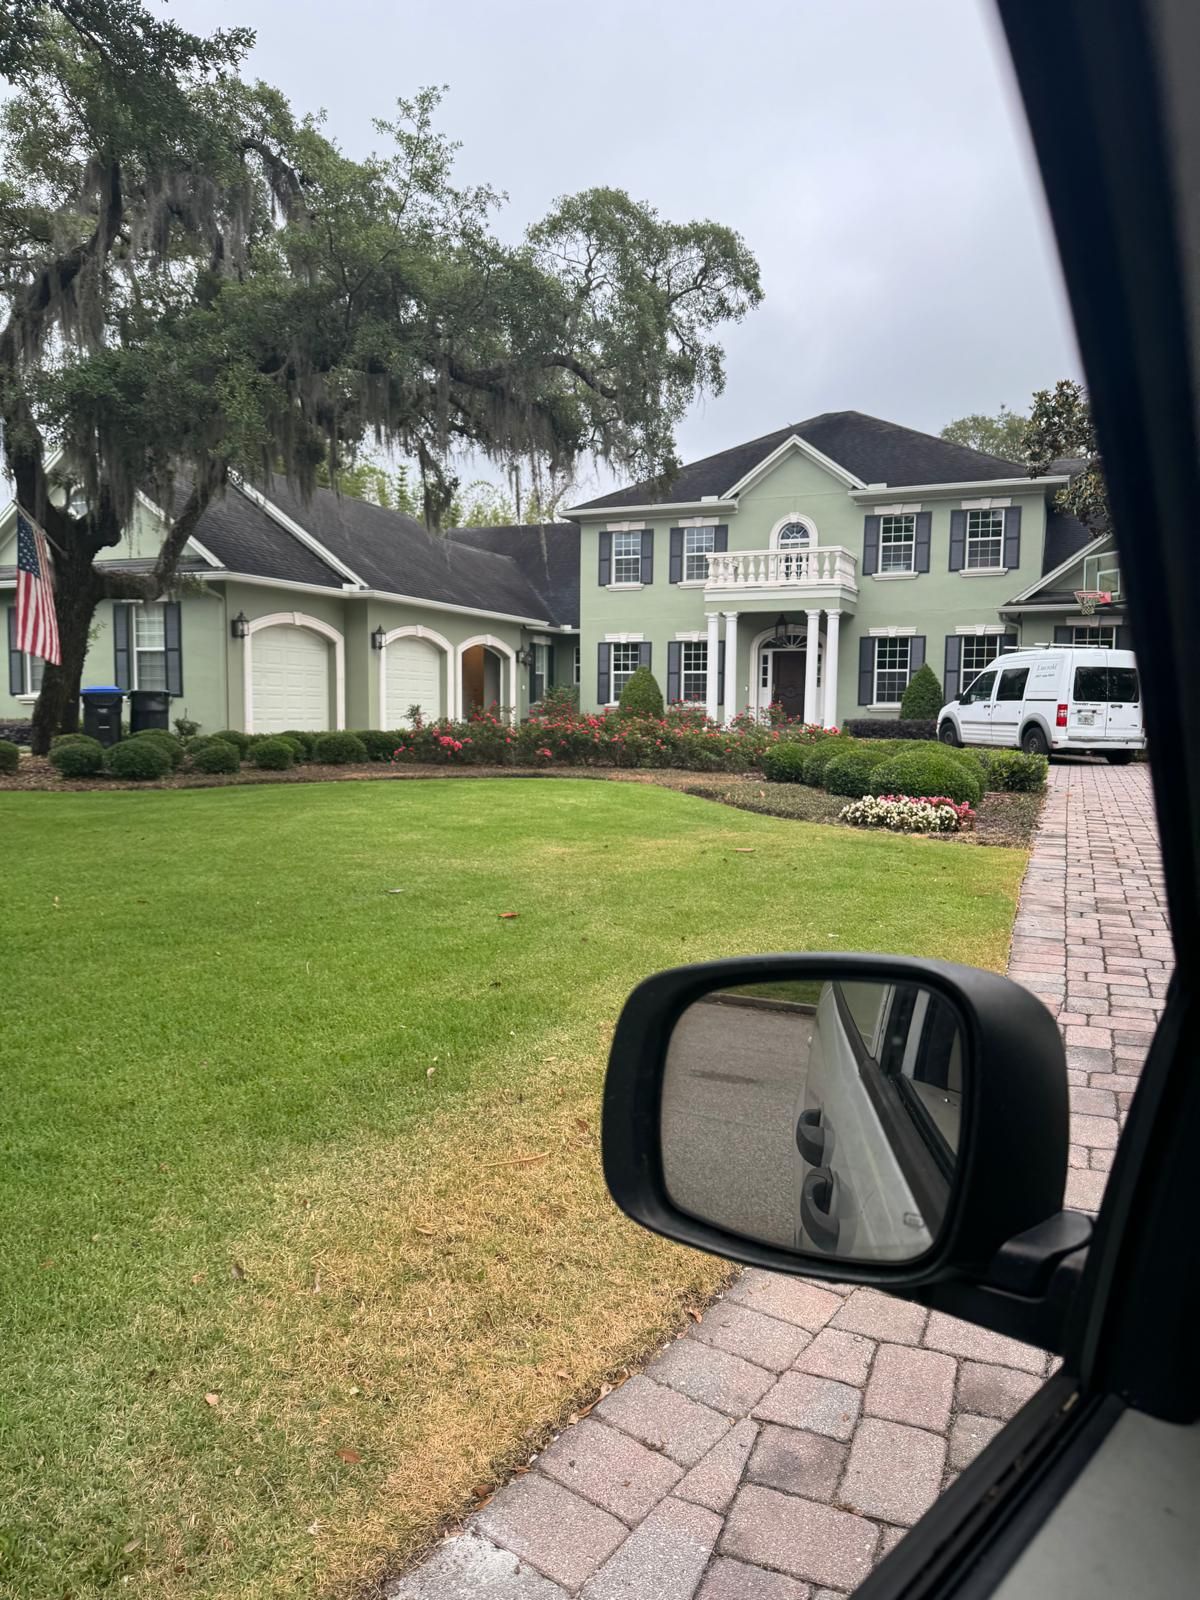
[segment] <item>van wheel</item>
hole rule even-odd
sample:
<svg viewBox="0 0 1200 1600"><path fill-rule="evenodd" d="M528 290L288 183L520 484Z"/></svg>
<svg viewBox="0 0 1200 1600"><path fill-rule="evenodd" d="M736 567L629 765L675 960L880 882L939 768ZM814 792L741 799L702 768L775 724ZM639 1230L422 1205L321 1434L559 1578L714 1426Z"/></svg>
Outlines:
<svg viewBox="0 0 1200 1600"><path fill-rule="evenodd" d="M950 719L946 719L941 724L938 731L938 738L941 743L948 746L959 747L960 743L955 726Z"/></svg>
<svg viewBox="0 0 1200 1600"><path fill-rule="evenodd" d="M1049 756L1050 752L1049 744L1044 733L1039 726L1034 725L1026 729L1021 736L1021 749L1028 754Z"/></svg>
<svg viewBox="0 0 1200 1600"><path fill-rule="evenodd" d="M1131 763L1135 753L1130 750L1113 750L1104 752L1105 758L1109 764L1118 765L1123 765Z"/></svg>

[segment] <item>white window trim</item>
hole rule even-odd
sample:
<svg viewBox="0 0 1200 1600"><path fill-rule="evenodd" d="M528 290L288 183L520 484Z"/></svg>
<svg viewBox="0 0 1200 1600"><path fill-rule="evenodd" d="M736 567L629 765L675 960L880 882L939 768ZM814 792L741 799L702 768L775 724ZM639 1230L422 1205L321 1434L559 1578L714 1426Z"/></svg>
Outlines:
<svg viewBox="0 0 1200 1600"><path fill-rule="evenodd" d="M922 503L898 502L893 504L883 505L877 505L872 508L872 513L876 515L904 515L920 513L923 509Z"/></svg>
<svg viewBox="0 0 1200 1600"><path fill-rule="evenodd" d="M500 704L504 705L506 689L511 697L509 708L509 721L515 723L517 716L517 698L519 693L516 654L513 648L503 640L488 633L479 633L461 642L456 648L455 657L454 685L455 717L461 720L464 714L462 686L463 678L463 662L466 652L481 644L507 661L507 683L502 666L500 684Z"/></svg>
<svg viewBox="0 0 1200 1600"><path fill-rule="evenodd" d="M639 644L645 642L645 637L643 633L635 633L624 632L620 633L605 633L603 643L616 644L628 644L635 643Z"/></svg>
<svg viewBox="0 0 1200 1600"><path fill-rule="evenodd" d="M711 521L703 519L691 519L687 522L678 525L683 533L681 556L681 570L686 575L689 557L701 555L706 562L709 555L717 553L715 547L717 525ZM713 538L713 550L703 552L689 551L687 547L687 532L711 531ZM676 587L686 587L691 588L704 587L707 582L707 571L704 576L697 578L682 577Z"/></svg>
<svg viewBox="0 0 1200 1600"><path fill-rule="evenodd" d="M711 527L715 528L720 524L711 516L694 516L679 519L675 526L682 528L706 528Z"/></svg>
<svg viewBox="0 0 1200 1600"><path fill-rule="evenodd" d="M914 570L904 570L882 573L878 572L870 575L875 581L900 581L914 579L921 575Z"/></svg>
<svg viewBox="0 0 1200 1600"><path fill-rule="evenodd" d="M674 640L678 642L686 642L691 643L707 641L707 634L705 630L677 631L674 636Z"/></svg>
<svg viewBox="0 0 1200 1600"><path fill-rule="evenodd" d="M772 528L769 543L771 549L783 549L809 550L817 548L819 544L819 538L817 526L811 518L795 510L781 517ZM778 539L784 529L793 524L800 524L807 529L809 536L807 545L781 547Z"/></svg>
<svg viewBox="0 0 1200 1600"><path fill-rule="evenodd" d="M916 636L917 630L915 625L905 625L903 626L882 626L869 628L868 633L870 637L883 638Z"/></svg>
<svg viewBox="0 0 1200 1600"><path fill-rule="evenodd" d="M573 646L572 668L573 686L578 689L581 685L581 677L582 655L581 644L577 643Z"/></svg>
<svg viewBox="0 0 1200 1600"><path fill-rule="evenodd" d="M612 582L605 587L610 590L621 591L628 591L641 590L645 585L640 581L625 581L621 582Z"/></svg>
<svg viewBox="0 0 1200 1600"><path fill-rule="evenodd" d="M903 701L896 701L894 702L871 702L866 709L871 710L898 710L901 706Z"/></svg>
<svg viewBox="0 0 1200 1600"><path fill-rule="evenodd" d="M957 575L964 578L980 578L1005 576L1010 569L1002 567L960 569Z"/></svg>
<svg viewBox="0 0 1200 1600"><path fill-rule="evenodd" d="M916 511L911 508L880 513L880 524L877 548L877 570L872 576L886 581L901 578L910 578L918 576L916 565L917 551L916 547L917 541ZM903 541L907 546L911 565L906 568L896 568L886 571L882 570L884 547L882 519L885 515L889 518L902 517L912 517L912 533L910 539Z"/></svg>
<svg viewBox="0 0 1200 1600"><path fill-rule="evenodd" d="M871 708L900 707L903 696L893 702L882 702L877 699L878 681L880 674L878 647L874 652L872 689L875 697L871 703ZM895 638L915 635L915 629L881 633L873 629L870 634L877 638L884 637ZM906 664L907 682L912 680L911 649L910 645ZM884 672L893 672L900 669L893 667L884 667Z"/></svg>
<svg viewBox="0 0 1200 1600"><path fill-rule="evenodd" d="M1011 497L991 497L985 498L964 499L959 503L963 511L1001 509L1011 507L1012 503Z"/></svg>
<svg viewBox="0 0 1200 1600"><path fill-rule="evenodd" d="M680 654L679 677L681 703L692 705L704 703L707 690L707 661L708 641L707 634L698 633L690 637L682 639L680 643L703 645L705 649L705 666L701 669L692 669L691 675L696 676L698 672L703 672L705 679L705 692L689 701L684 693L685 679L688 675L684 662L684 657L682 648Z"/></svg>
<svg viewBox="0 0 1200 1600"><path fill-rule="evenodd" d="M611 533L629 533L650 531L648 525L644 522L609 522L604 525L601 531Z"/></svg>
<svg viewBox="0 0 1200 1600"><path fill-rule="evenodd" d="M23 692L12 697L22 704L35 704L38 698L38 693L31 688L34 656L31 652L21 652L23 665L23 681L25 688Z"/></svg>
<svg viewBox="0 0 1200 1600"><path fill-rule="evenodd" d="M644 642L642 635L624 635L616 638L606 637L605 642L617 645L639 645ZM610 693L614 689L617 672L611 653L609 663ZM620 695L619 691L612 695L607 704L612 707L620 704ZM625 676L626 682L638 669L639 661Z"/></svg>
<svg viewBox="0 0 1200 1600"><path fill-rule="evenodd" d="M955 630L956 634L964 636L1003 635L1011 631L1017 631L1002 624L979 623L966 625L957 625Z"/></svg>

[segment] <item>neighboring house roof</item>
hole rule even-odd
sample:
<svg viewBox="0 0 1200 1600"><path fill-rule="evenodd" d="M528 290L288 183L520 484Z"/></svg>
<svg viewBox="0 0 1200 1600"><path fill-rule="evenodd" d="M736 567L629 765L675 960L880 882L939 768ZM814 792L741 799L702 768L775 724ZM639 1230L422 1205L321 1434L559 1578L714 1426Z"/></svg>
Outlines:
<svg viewBox="0 0 1200 1600"><path fill-rule="evenodd" d="M797 436L865 483L897 485L973 482L1024 476L1029 470L1022 464L1000 458L857 411L839 411L816 416L682 467L669 484L646 481L587 502L578 509L603 509L654 503L695 502L707 497L723 497L762 461L793 436Z"/></svg>
<svg viewBox="0 0 1200 1600"><path fill-rule="evenodd" d="M545 524L457 528L448 531L446 537L457 542L511 557L544 599L549 619L561 626L578 627L580 614L580 529L571 521Z"/></svg>
<svg viewBox="0 0 1200 1600"><path fill-rule="evenodd" d="M1071 557L1095 541L1085 524L1070 514L1051 509L1047 513L1042 568L1043 577L1052 573Z"/></svg>

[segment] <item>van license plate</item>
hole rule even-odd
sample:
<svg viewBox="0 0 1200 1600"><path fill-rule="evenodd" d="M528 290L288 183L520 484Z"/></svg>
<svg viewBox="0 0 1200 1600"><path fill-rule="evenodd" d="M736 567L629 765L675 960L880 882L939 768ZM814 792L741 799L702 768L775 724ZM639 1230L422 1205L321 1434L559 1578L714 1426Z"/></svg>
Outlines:
<svg viewBox="0 0 1200 1600"><path fill-rule="evenodd" d="M1080 725L1091 726L1095 724L1095 712L1092 710L1080 710L1077 715L1077 719Z"/></svg>

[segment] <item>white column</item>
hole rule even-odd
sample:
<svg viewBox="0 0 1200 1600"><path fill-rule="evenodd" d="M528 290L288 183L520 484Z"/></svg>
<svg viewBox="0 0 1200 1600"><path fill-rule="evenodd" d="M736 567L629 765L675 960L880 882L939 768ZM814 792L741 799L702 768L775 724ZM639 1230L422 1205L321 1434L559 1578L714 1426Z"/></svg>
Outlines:
<svg viewBox="0 0 1200 1600"><path fill-rule="evenodd" d="M738 612L724 612L725 620L725 695L724 718L727 725L742 708L740 701L737 657L738 645Z"/></svg>
<svg viewBox="0 0 1200 1600"><path fill-rule="evenodd" d="M807 621L804 702L804 719L806 723L815 723L818 719L817 675L820 619L821 614L819 610L807 610Z"/></svg>
<svg viewBox="0 0 1200 1600"><path fill-rule="evenodd" d="M826 634L824 680L824 708L822 722L825 727L837 726L837 706L840 610L826 611Z"/></svg>
<svg viewBox="0 0 1200 1600"><path fill-rule="evenodd" d="M718 716L718 665L720 612L707 613L706 705L706 713L709 719L715 721Z"/></svg>

